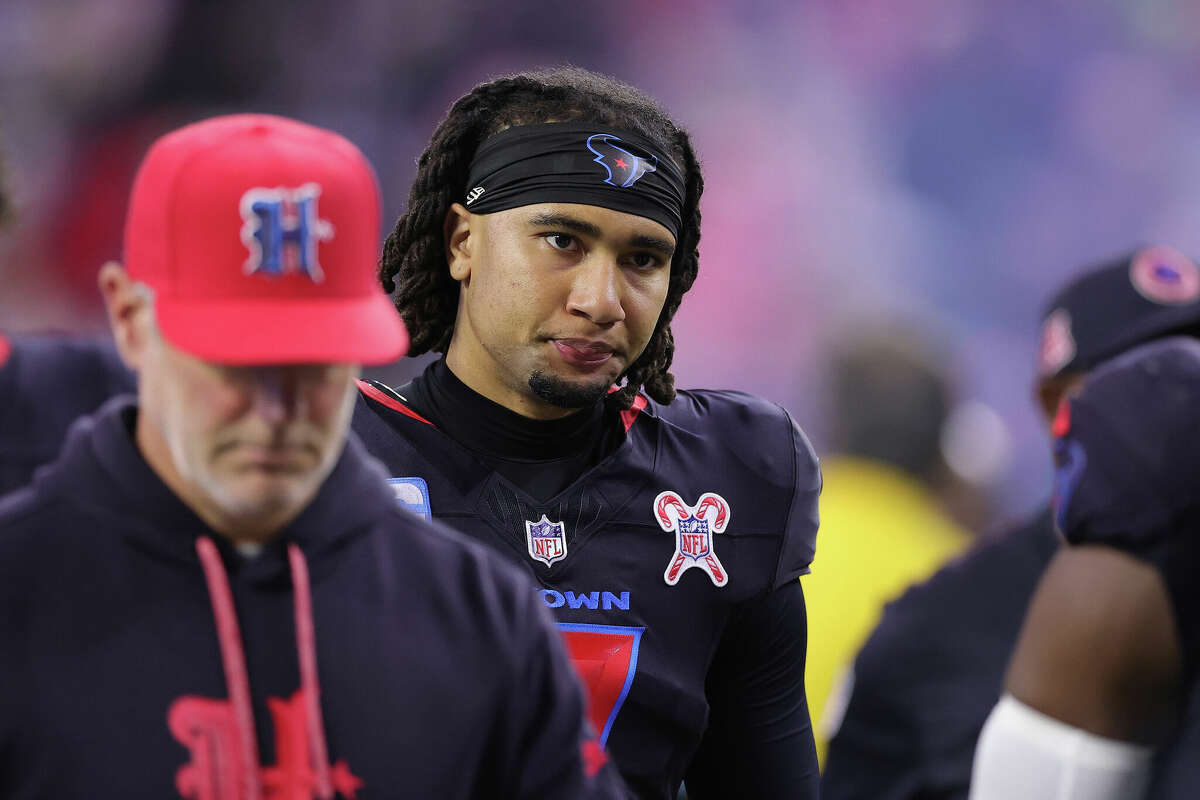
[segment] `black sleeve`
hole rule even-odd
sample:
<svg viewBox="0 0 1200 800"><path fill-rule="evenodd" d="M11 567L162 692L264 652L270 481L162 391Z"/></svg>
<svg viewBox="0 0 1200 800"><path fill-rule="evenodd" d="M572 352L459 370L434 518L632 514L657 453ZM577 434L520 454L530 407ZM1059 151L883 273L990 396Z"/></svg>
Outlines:
<svg viewBox="0 0 1200 800"><path fill-rule="evenodd" d="M794 582L797 578L810 572L809 567L815 557L819 520L818 503L823 484L819 460L813 447L807 436L787 411L780 407L790 431L794 476L792 497L787 516L772 588L778 589Z"/></svg>
<svg viewBox="0 0 1200 800"><path fill-rule="evenodd" d="M926 581L916 585L885 607L880 621L854 659L852 687L845 713L830 740L820 784L824 800L921 800L967 798L976 743L986 719L1002 694L1005 671L1036 585L1060 543L1048 507L1019 526L989 538L961 557L952 560Z"/></svg>
<svg viewBox="0 0 1200 800"><path fill-rule="evenodd" d="M927 768L912 702L906 694L894 691L893 682L875 674L876 670L870 668L863 674L856 673L866 656L868 661L876 661L865 647L857 660L855 680L845 715L830 743L821 780L822 797L826 800L911 800L932 795L923 794L924 772Z"/></svg>
<svg viewBox="0 0 1200 800"><path fill-rule="evenodd" d="M711 710L707 730L685 779L689 800L705 800L709 798L817 798L819 774L813 735L804 687L807 628L803 592L797 579L776 591L746 603L734 613L725 631L707 678L706 691Z"/></svg>

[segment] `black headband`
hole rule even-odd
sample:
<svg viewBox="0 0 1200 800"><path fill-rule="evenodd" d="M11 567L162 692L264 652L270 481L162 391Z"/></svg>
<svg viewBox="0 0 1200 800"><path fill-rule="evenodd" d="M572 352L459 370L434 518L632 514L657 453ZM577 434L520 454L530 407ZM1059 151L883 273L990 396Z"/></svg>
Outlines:
<svg viewBox="0 0 1200 800"><path fill-rule="evenodd" d="M660 223L678 238L682 223L682 209L685 193L683 175L670 158L646 138L632 132L589 123L561 122L511 127L489 137L479 146L470 168L464 203L473 213L490 213L532 204L557 202L593 205L641 216Z"/></svg>

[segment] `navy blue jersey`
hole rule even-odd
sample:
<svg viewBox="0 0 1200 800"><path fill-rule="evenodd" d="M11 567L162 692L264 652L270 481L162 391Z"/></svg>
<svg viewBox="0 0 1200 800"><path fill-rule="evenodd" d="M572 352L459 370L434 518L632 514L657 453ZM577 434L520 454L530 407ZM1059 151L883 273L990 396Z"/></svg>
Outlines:
<svg viewBox="0 0 1200 800"><path fill-rule="evenodd" d="M93 339L41 334L6 336L0 333L0 495L28 482L35 469L56 456L71 422L81 415L90 413L115 394L135 391L134 376L123 365L112 345Z"/></svg>
<svg viewBox="0 0 1200 800"><path fill-rule="evenodd" d="M209 530L153 473L132 443L136 406L122 397L74 428L59 460L0 503L0 768L0 796L21 798L184 797L212 800L253 797L432 798L617 796L614 772L586 725L583 696L549 615L520 572L455 533L421 521L399 508L377 465L353 437L315 500L257 556L242 556Z"/></svg>
<svg viewBox="0 0 1200 800"><path fill-rule="evenodd" d="M1071 544L1099 544L1120 550L1151 565L1161 576L1174 613L1187 679L1200 679L1200 565L1200 495L1195 478L1200 471L1200 427L1196 423L1196 409L1200 401L1200 340L1186 336L1159 340L1134 349L1100 367L1089 376L1085 390L1062 405L1054 425L1056 469L1055 492L1057 522Z"/></svg>
<svg viewBox="0 0 1200 800"><path fill-rule="evenodd" d="M985 720L1002 694L1005 672L1032 593L1060 542L1048 508L1026 524L978 546L890 604L854 662L852 691L842 721L830 743L821 785L825 800L917 800L921 798L967 799L976 742Z"/></svg>
<svg viewBox="0 0 1200 800"><path fill-rule="evenodd" d="M809 442L783 409L742 393L713 391L681 392L669 407L641 398L632 410L603 418L621 437L616 447L554 495L537 500L385 388L364 383L353 428L392 476L398 499L507 555L538 581L537 599L552 609L590 692L590 716L630 787L643 798L672 798L685 775L689 797L816 796L815 754L803 692L804 612L798 576L806 572L814 553L820 475Z"/></svg>
<svg viewBox="0 0 1200 800"><path fill-rule="evenodd" d="M1196 758L1200 750L1200 683L1194 683L1178 729L1167 744L1157 754L1147 800L1194 800L1200 788L1200 758Z"/></svg>

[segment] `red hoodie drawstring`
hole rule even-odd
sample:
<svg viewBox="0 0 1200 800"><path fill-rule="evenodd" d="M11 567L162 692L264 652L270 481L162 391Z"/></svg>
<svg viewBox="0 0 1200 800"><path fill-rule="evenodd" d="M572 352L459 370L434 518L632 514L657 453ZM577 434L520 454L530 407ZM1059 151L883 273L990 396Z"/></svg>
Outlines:
<svg viewBox="0 0 1200 800"><path fill-rule="evenodd" d="M229 699L232 705L243 769L240 782L244 800L262 800L262 790L259 772L258 747L245 655L229 582L219 551L211 539L200 536L195 546L203 568L215 619ZM315 794L321 800L332 800L334 795L327 753L327 747L319 701L319 689L309 573L303 553L296 544L288 544L288 554L294 592L294 614L302 692L306 706L307 736L316 781Z"/></svg>
<svg viewBox="0 0 1200 800"><path fill-rule="evenodd" d="M241 636L231 590L220 554L211 539L199 537L195 544L205 575L216 624L227 689L232 706L242 760L243 773L240 781L243 797L247 800L260 800L262 795L259 774L258 747L252 709L248 676Z"/></svg>
<svg viewBox="0 0 1200 800"><path fill-rule="evenodd" d="M307 733L310 759L315 773L317 797L321 800L332 800L334 795L328 757L322 714L319 699L319 688L310 584L307 566L303 553L295 543L289 543L288 550L294 593L294 614L302 693L306 707Z"/></svg>

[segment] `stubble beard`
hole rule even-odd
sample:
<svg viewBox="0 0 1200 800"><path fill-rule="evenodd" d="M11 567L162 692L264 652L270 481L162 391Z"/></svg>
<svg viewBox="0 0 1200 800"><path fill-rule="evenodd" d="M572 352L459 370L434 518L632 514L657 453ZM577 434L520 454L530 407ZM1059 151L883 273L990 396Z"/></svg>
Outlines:
<svg viewBox="0 0 1200 800"><path fill-rule="evenodd" d="M547 403L556 407L568 409L582 409L593 405L601 400L610 389L610 384L602 379L594 383L579 383L567 380L540 370L535 370L529 376L528 385L535 396Z"/></svg>

